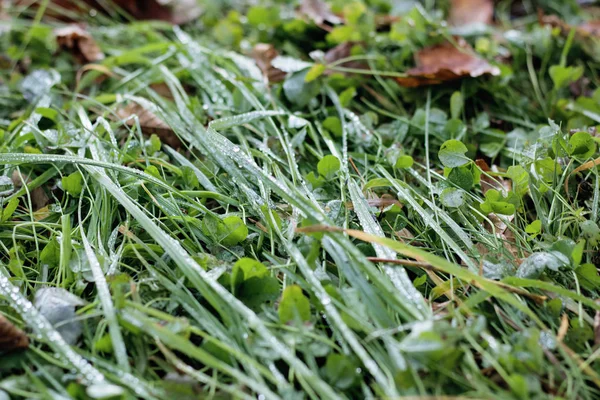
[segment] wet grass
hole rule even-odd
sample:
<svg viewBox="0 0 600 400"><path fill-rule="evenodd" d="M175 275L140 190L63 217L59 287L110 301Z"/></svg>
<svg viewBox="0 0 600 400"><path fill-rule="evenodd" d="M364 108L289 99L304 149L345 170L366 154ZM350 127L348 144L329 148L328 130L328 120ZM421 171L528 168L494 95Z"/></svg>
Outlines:
<svg viewBox="0 0 600 400"><path fill-rule="evenodd" d="M99 14L88 28L107 56L93 67L83 67L48 38L57 22L40 11L11 8L7 31L0 38L7 56L0 96L2 212L0 219L0 313L29 336L30 347L13 353L1 340L0 397L37 398L395 398L402 396L462 396L472 398L597 398L599 385L597 328L598 258L600 185L596 166L598 110L597 61L581 44L537 24L530 16L515 18L504 1L496 18L506 24L502 39L487 33L469 39L488 39L490 61L505 66L500 77L471 79L418 89L399 88L392 77L403 75L418 44L420 32L406 44L407 54L387 39L368 44L366 52L350 59L371 62L371 71L330 67L350 75L323 74L311 83L297 77L317 63L307 57L306 38L325 48L320 32L310 25L295 45L285 43L280 26L266 33L239 21L250 43L268 39L300 60L288 62L289 76L283 84L268 84L242 43L221 44L212 16L182 28L151 22L120 23ZM589 91L578 95L567 87L554 87L548 69L552 66L581 65ZM425 32L445 32L434 4L414 9L431 21ZM51 287L51 302L44 307L35 297ZM128 116L122 113L133 102L142 111ZM66 340L73 323L81 330L74 340ZM568 21L574 25L583 12L576 8ZM69 293L79 298L77 307L69 302ZM500 63L504 50L513 58Z"/></svg>

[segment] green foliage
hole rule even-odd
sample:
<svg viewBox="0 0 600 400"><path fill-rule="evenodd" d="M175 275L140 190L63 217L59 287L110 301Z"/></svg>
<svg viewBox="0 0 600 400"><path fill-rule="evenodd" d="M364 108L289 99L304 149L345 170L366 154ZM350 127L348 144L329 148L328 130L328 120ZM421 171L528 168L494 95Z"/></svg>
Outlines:
<svg viewBox="0 0 600 400"><path fill-rule="evenodd" d="M443 205L450 208L457 208L461 206L465 203L464 192L463 190L455 188L445 188L440 195L440 200Z"/></svg>
<svg viewBox="0 0 600 400"><path fill-rule="evenodd" d="M573 1L522 2L523 7L495 1L494 20L500 34L483 25L448 21L453 2L372 0L256 1L203 2L201 16L186 24L139 20L127 22L120 10L68 10L104 50L104 60L81 60L79 38L72 49L55 39L63 17L54 2L23 7L8 2L1 41L0 180L0 314L29 337L29 350L2 353L0 397L164 399L223 398L392 398L423 395L488 398L597 398L598 363L595 359L594 317L600 309L598 177L600 101L597 40L582 33L590 14ZM403 87L401 81L425 63L422 50L447 42L471 44L462 53L494 64L501 74L463 77L416 88ZM545 15L558 15L573 29L545 27L531 11L540 6ZM570 323L560 346L556 340L564 314ZM35 299L46 290L58 290L51 302ZM449 61L434 54L429 62Z"/></svg>
<svg viewBox="0 0 600 400"><path fill-rule="evenodd" d="M82 193L83 187L83 178L80 172L75 172L71 174L62 178L62 185L63 189L71 195L77 197Z"/></svg>
<svg viewBox="0 0 600 400"><path fill-rule="evenodd" d="M61 252L60 246L56 239L51 239L44 247L40 253L40 260L41 264L46 265L50 267L55 267L59 265Z"/></svg>
<svg viewBox="0 0 600 400"><path fill-rule="evenodd" d="M574 67L569 67L554 65L549 68L549 73L556 89L560 89L565 87L581 78L583 74L584 70L582 66Z"/></svg>
<svg viewBox="0 0 600 400"><path fill-rule="evenodd" d="M394 165L395 168L400 168L398 169L406 168L410 168L413 166L414 162L413 158L411 156L407 155L403 155L399 157L398 157Z"/></svg>
<svg viewBox="0 0 600 400"><path fill-rule="evenodd" d="M280 321L285 324L298 320L305 322L309 320L311 316L310 311L310 303L308 298L302 293L302 289L296 285L290 285L283 291L282 298L279 304L278 312Z"/></svg>
<svg viewBox="0 0 600 400"><path fill-rule="evenodd" d="M305 83L309 83L315 80L321 76L325 71L326 70L326 66L322 64L315 64L314 66L309 69L304 78Z"/></svg>
<svg viewBox="0 0 600 400"><path fill-rule="evenodd" d="M202 226L202 232L214 241L225 246L234 246L246 239L248 235L248 229L241 218L233 215L231 215L222 219L212 216L206 216L203 221Z"/></svg>
<svg viewBox="0 0 600 400"><path fill-rule="evenodd" d="M286 79L283 85L283 90L287 99L298 107L305 107L320 91L319 85L314 79L310 79L315 73L313 72L309 75L312 69L307 69L290 74ZM306 80L308 76L309 80Z"/></svg>
<svg viewBox="0 0 600 400"><path fill-rule="evenodd" d="M439 151L438 156L440 160L444 166L450 168L459 167L464 165L470 162L469 158L465 156L468 150L466 146L461 142L455 139L451 139L444 142Z"/></svg>
<svg viewBox="0 0 600 400"><path fill-rule="evenodd" d="M485 197L485 201L480 205L481 210L485 213L494 213L504 215L510 215L514 214L516 210L516 204L518 200L514 194L514 192L509 192L508 196L504 197L502 193L495 189L491 189L486 192Z"/></svg>
<svg viewBox="0 0 600 400"><path fill-rule="evenodd" d="M326 118L323 122L323 128L324 128L335 135L336 136L341 137L343 133L342 126L340 119L336 117L331 116Z"/></svg>
<svg viewBox="0 0 600 400"><path fill-rule="evenodd" d="M317 167L319 174L327 180L332 180L336 175L340 169L341 165L340 160L336 157L332 155L326 155L318 162Z"/></svg>

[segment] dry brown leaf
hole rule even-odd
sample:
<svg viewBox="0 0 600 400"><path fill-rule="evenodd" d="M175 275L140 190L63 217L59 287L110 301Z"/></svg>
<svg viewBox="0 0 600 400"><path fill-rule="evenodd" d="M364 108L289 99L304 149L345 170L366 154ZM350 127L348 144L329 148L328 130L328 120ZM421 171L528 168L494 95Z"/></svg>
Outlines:
<svg viewBox="0 0 600 400"><path fill-rule="evenodd" d="M0 351L5 352L24 349L28 348L29 344L29 340L26 334L22 330L17 327L2 315L0 313Z"/></svg>
<svg viewBox="0 0 600 400"><path fill-rule="evenodd" d="M488 24L492 23L494 10L493 0L451 0L451 5L450 10L449 21L451 25L458 26L475 23L481 23Z"/></svg>
<svg viewBox="0 0 600 400"><path fill-rule="evenodd" d="M45 207L49 204L50 200L48 196L42 187L37 187L29 191L29 196L31 200L32 211L35 212ZM17 190L22 187L24 183L29 184L32 180L24 176L18 172L20 171L14 170L11 178L14 186Z"/></svg>
<svg viewBox="0 0 600 400"><path fill-rule="evenodd" d="M578 31L583 34L586 34L591 36L600 37L600 20L591 20L593 21L588 21L578 27Z"/></svg>
<svg viewBox="0 0 600 400"><path fill-rule="evenodd" d="M596 345L600 345L600 311L596 311L593 323L594 337L594 344Z"/></svg>
<svg viewBox="0 0 600 400"><path fill-rule="evenodd" d="M160 20L176 24L183 24L191 21L199 17L202 11L196 0L148 0L144 1L132 0L119 0L115 2L126 10L134 17L141 20Z"/></svg>
<svg viewBox="0 0 600 400"><path fill-rule="evenodd" d="M325 22L332 24L339 24L343 22L341 18L333 13L330 8L329 5L322 0L303 0L299 8L299 12L304 15L313 21L317 25L321 25Z"/></svg>
<svg viewBox="0 0 600 400"><path fill-rule="evenodd" d="M423 49L416 53L416 67L406 71L407 77L395 78L401 86L410 87L414 87L437 84L466 77L478 77L484 75L493 75L495 76L500 74L499 68L492 66L485 60L475 55L470 45L462 39L458 39L458 47L448 42Z"/></svg>
<svg viewBox="0 0 600 400"><path fill-rule="evenodd" d="M485 195L488 190L494 189L503 192L510 192L512 189L512 185L511 181L498 176L494 177L489 174L490 172L495 173L499 173L498 169L495 165L490 168L486 161L482 159L476 159L476 165L485 173L480 176L480 181L482 192Z"/></svg>
<svg viewBox="0 0 600 400"><path fill-rule="evenodd" d="M404 228L396 232L395 232L397 239L403 243L411 243L415 238L415 236L406 228Z"/></svg>
<svg viewBox="0 0 600 400"><path fill-rule="evenodd" d="M327 51L323 57L326 64L331 64L340 60L350 57L352 49L356 46L360 46L364 45L360 42L352 41L348 41L340 44ZM336 65L339 67L357 69L367 69L368 65L363 61L349 61ZM336 71L328 71L328 73L334 72Z"/></svg>
<svg viewBox="0 0 600 400"><path fill-rule="evenodd" d="M564 185L564 189L566 193L569 200L571 196L569 192L569 181L571 176L580 172L588 170L600 165L600 157L593 160L587 162L574 169L570 174L566 177Z"/></svg>
<svg viewBox="0 0 600 400"><path fill-rule="evenodd" d="M273 67L271 63L280 53L275 49L273 45L264 43L258 43L253 49L251 55L259 68L267 78L269 82L275 83L283 81L285 79L286 73L278 68Z"/></svg>
<svg viewBox="0 0 600 400"><path fill-rule="evenodd" d="M105 58L104 54L99 47L88 31L78 24L72 24L59 28L55 29L54 33L56 37L58 45L64 49L70 50L79 61L83 63L99 61Z"/></svg>
<svg viewBox="0 0 600 400"><path fill-rule="evenodd" d="M561 322L556 336L558 342L562 342L564 339L568 331L569 327L569 323L568 314L564 313L561 318Z"/></svg>
<svg viewBox="0 0 600 400"><path fill-rule="evenodd" d="M401 17L397 16L387 15L375 15L375 24L378 30L381 29L387 28L393 24L397 22L401 21Z"/></svg>
<svg viewBox="0 0 600 400"><path fill-rule="evenodd" d="M170 99L174 99L173 95L170 88L169 87L166 83L162 82L158 83L154 83L150 84L150 88L155 92L162 97Z"/></svg>
<svg viewBox="0 0 600 400"><path fill-rule="evenodd" d="M119 7L136 19L143 20L159 20L169 22L175 24L183 24L191 21L199 17L202 11L196 0L113 0L112 3ZM52 7L48 7L45 17L50 17L65 21L70 21L72 13L87 13L91 9L107 14L115 10L105 8L107 2L99 0L52 0ZM29 0L18 0L17 4L21 3L29 5L33 7L40 6ZM70 14L65 12L70 10Z"/></svg>
<svg viewBox="0 0 600 400"><path fill-rule="evenodd" d="M403 207L402 203L401 203L391 195L384 195L380 198L373 198L367 199L367 203L369 206L378 208L382 210L390 206L396 205L401 208ZM353 202L347 202L346 206L349 210L354 208Z"/></svg>
<svg viewBox="0 0 600 400"><path fill-rule="evenodd" d="M154 113L146 109L137 103L131 101L127 106L117 109L116 114L121 119L129 126L134 126L135 122L133 116L137 116L140 126L145 134L155 134L160 138L162 142L174 148L178 148L181 147L181 142L168 125Z"/></svg>
<svg viewBox="0 0 600 400"><path fill-rule="evenodd" d="M538 16L539 21L541 25L548 25L554 27L559 28L564 35L568 35L571 30L575 28L578 39L582 39L590 37L600 38L600 20L590 20L578 26L573 26L565 22L559 17L555 15L544 15L540 13Z"/></svg>

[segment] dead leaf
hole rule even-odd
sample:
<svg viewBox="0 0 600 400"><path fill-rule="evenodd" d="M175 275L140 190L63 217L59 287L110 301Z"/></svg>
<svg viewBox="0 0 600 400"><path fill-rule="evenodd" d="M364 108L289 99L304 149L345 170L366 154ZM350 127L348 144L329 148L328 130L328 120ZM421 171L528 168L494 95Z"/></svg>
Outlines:
<svg viewBox="0 0 600 400"><path fill-rule="evenodd" d="M500 74L499 68L492 66L486 60L475 55L473 50L469 44L462 39L458 39L458 47L448 42L423 49L416 53L416 67L406 71L407 77L396 78L397 82L402 86L409 87L414 87L437 84L466 77L478 77L484 75L492 75L496 76Z"/></svg>
<svg viewBox="0 0 600 400"><path fill-rule="evenodd" d="M111 3L122 9L136 19L141 20L159 20L169 22L173 24L183 24L191 21L199 17L202 13L202 9L195 0L114 0ZM107 6L107 2L100 0L52 0L52 7L49 7L44 16L58 19L62 21L72 21L71 15L80 13L84 14L88 13L92 9L105 14L114 15L114 9L113 5ZM25 4L33 7L40 6L29 0L18 0L17 4Z"/></svg>
<svg viewBox="0 0 600 400"><path fill-rule="evenodd" d="M162 97L172 100L174 99L173 95L171 91L171 90L167 84L163 82L158 82L160 83L153 83L149 85L152 90Z"/></svg>
<svg viewBox="0 0 600 400"><path fill-rule="evenodd" d="M591 20L593 21L588 21L578 27L578 30L582 33L589 34L587 35L599 37L600 35L600 20Z"/></svg>
<svg viewBox="0 0 600 400"><path fill-rule="evenodd" d="M36 188L29 190L29 196L31 200L32 211L35 212L45 207L49 204L50 200L48 196L42 187L36 187ZM14 186L17 190L21 188L24 183L28 185L31 181L31 179L21 174L18 170L14 170L11 178Z"/></svg>
<svg viewBox="0 0 600 400"><path fill-rule="evenodd" d="M401 21L401 17L397 16L387 15L375 15L375 24L378 30L381 29L387 28L393 24L397 22Z"/></svg>
<svg viewBox="0 0 600 400"><path fill-rule="evenodd" d="M406 228L404 228L396 232L395 232L397 239L403 243L411 243L415 238L415 236Z"/></svg>
<svg viewBox="0 0 600 400"><path fill-rule="evenodd" d="M347 58L351 56L352 49L356 46L361 46L364 44L360 42L350 41L340 44L327 51L323 57L326 64L331 64L340 60ZM363 61L356 60L358 61L348 61L336 65L339 67L357 69L368 69L368 65ZM329 74L336 71L328 71Z"/></svg>
<svg viewBox="0 0 600 400"><path fill-rule="evenodd" d="M538 15L538 19L541 25L547 25L560 29L563 35L568 35L571 30L575 28L578 39L583 39L591 37L600 38L600 20L591 20L577 26L573 26L565 22L559 17L555 15L544 15L540 12Z"/></svg>
<svg viewBox="0 0 600 400"><path fill-rule="evenodd" d="M127 106L117 109L116 114L121 119L129 126L134 126L135 122L133 116L137 116L140 126L145 134L156 134L160 138L162 142L174 148L178 148L181 147L181 142L171 129L169 125L152 112L146 109L137 103L131 101Z"/></svg>
<svg viewBox="0 0 600 400"><path fill-rule="evenodd" d="M132 0L120 0L115 2L130 13L134 18L142 20L160 20L172 23L177 25L189 22L197 18L201 15L202 11L196 0L148 0L144 1Z"/></svg>
<svg viewBox="0 0 600 400"><path fill-rule="evenodd" d="M512 191L512 184L510 180L507 180L499 176L491 176L499 172L498 167L494 165L490 168L486 161L482 159L476 159L476 165L485 173L481 174L480 181L482 192L484 196L489 190L494 189L504 193Z"/></svg>
<svg viewBox="0 0 600 400"><path fill-rule="evenodd" d="M303 0L299 8L300 13L306 16L310 19L317 25L321 25L325 22L335 25L343 22L342 18L339 17L332 12L328 4L321 0Z"/></svg>
<svg viewBox="0 0 600 400"><path fill-rule="evenodd" d="M594 337L594 344L599 346L600 342L600 311L596 311L596 312L593 323Z"/></svg>
<svg viewBox="0 0 600 400"><path fill-rule="evenodd" d="M460 26L475 23L491 24L493 19L494 7L493 0L451 0L449 20L450 24L454 26Z"/></svg>
<svg viewBox="0 0 600 400"><path fill-rule="evenodd" d="M374 207L379 208L381 212L386 208L395 205L401 208L403 207L402 203L401 203L396 199L392 196L385 193L381 198L373 198L367 199L367 203L370 207ZM347 202L345 206L349 209L354 209L354 206L352 202Z"/></svg>
<svg viewBox="0 0 600 400"><path fill-rule="evenodd" d="M564 339L568 331L569 327L569 321L568 317L566 313L564 313L561 318L561 322L556 337L558 342L562 342Z"/></svg>
<svg viewBox="0 0 600 400"><path fill-rule="evenodd" d="M267 78L269 82L275 83L283 81L285 79L286 73L279 69L274 67L271 62L279 55L279 52L275 49L273 45L264 43L257 43L253 49L251 55L259 68Z"/></svg>
<svg viewBox="0 0 600 400"><path fill-rule="evenodd" d="M72 51L74 55L81 63L94 62L104 59L104 54L99 47L88 31L78 24L71 24L54 30L58 45L64 49Z"/></svg>
<svg viewBox="0 0 600 400"><path fill-rule="evenodd" d="M566 177L564 185L564 189L566 193L568 198L570 199L569 186L569 181L571 176L580 172L584 171L589 170L599 165L600 165L600 157L593 160L586 162L573 170L570 174Z"/></svg>
<svg viewBox="0 0 600 400"><path fill-rule="evenodd" d="M7 319L7 318L0 314L0 351L11 351L24 349L28 348L29 344L29 340L26 334Z"/></svg>

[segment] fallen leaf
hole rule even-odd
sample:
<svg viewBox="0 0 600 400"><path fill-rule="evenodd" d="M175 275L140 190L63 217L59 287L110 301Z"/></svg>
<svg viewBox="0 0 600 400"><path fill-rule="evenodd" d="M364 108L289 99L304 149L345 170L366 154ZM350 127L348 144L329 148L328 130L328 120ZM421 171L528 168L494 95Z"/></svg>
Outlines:
<svg viewBox="0 0 600 400"><path fill-rule="evenodd" d="M343 22L343 20L332 12L328 4L321 0L303 0L299 8L299 12L304 15L310 19L317 25L321 25L325 22L332 24L339 24Z"/></svg>
<svg viewBox="0 0 600 400"><path fill-rule="evenodd" d="M131 101L127 106L117 109L115 114L129 126L135 126L135 121L133 116L137 116L140 125L144 133L149 135L154 133L160 138L162 142L174 148L178 148L181 147L181 142L171 129L169 125L152 112L146 109L137 103Z"/></svg>
<svg viewBox="0 0 600 400"><path fill-rule="evenodd" d="M481 174L480 181L483 196L488 190L494 189L506 193L512 191L512 184L510 180L507 180L499 176L491 176L491 175L499 172L497 166L493 166L490 168L486 161L482 159L476 159L476 165L485 173Z"/></svg>
<svg viewBox="0 0 600 400"><path fill-rule="evenodd" d="M571 30L574 28L579 39L590 37L600 37L600 20L591 20L577 26L570 25L564 21L557 15L545 15L540 11L538 14L538 19L540 24L549 26L560 29L563 35L568 35Z"/></svg>
<svg viewBox="0 0 600 400"><path fill-rule="evenodd" d="M56 37L58 45L62 48L72 51L75 57L82 63L98 61L104 59L104 54L90 34L81 26L77 24L72 24L59 28L55 29L54 33Z"/></svg>
<svg viewBox="0 0 600 400"><path fill-rule="evenodd" d="M586 34L590 36L600 37L600 20L591 20L593 21L588 21L578 27L578 31L582 34Z"/></svg>
<svg viewBox="0 0 600 400"><path fill-rule="evenodd" d="M570 174L566 177L564 185L564 189L566 193L569 200L571 196L569 192L569 183L570 177L574 174L576 174L583 171L589 170L599 165L600 165L600 157L593 160L586 162L573 170Z"/></svg>
<svg viewBox="0 0 600 400"><path fill-rule="evenodd" d="M447 42L423 49L416 53L416 67L406 71L406 77L395 78L401 86L410 87L414 87L437 84L466 77L478 77L484 75L492 75L496 76L500 74L499 68L492 66L485 60L475 55L473 50L467 42L458 38L458 47L451 43Z"/></svg>
<svg viewBox="0 0 600 400"><path fill-rule="evenodd" d="M397 239L403 243L413 244L411 243L414 241L415 237L407 228L404 228L395 232Z"/></svg>
<svg viewBox="0 0 600 400"><path fill-rule="evenodd" d="M105 14L109 14L114 13L114 9L113 4L122 9L136 19L143 20L159 20L169 22L175 24L183 24L191 21L199 17L202 13L202 9L196 0L147 0L143 1L135 0L112 0L111 6L107 6L105 1L97 0L52 0L52 7L49 7L44 16L58 19L62 21L72 21L72 15L79 13L83 14L87 13L92 9ZM34 7L39 6L29 0L19 0L16 4L22 4Z"/></svg>
<svg viewBox="0 0 600 400"><path fill-rule="evenodd" d="M568 331L569 327L569 323L568 314L564 313L561 318L561 322L558 330L556 335L557 341L562 342L564 339Z"/></svg>
<svg viewBox="0 0 600 400"><path fill-rule="evenodd" d="M596 345L600 344L600 311L596 311L593 323L594 335L594 344Z"/></svg>
<svg viewBox="0 0 600 400"><path fill-rule="evenodd" d="M7 351L5 352L29 348L29 340L26 334L12 323L8 319L2 315L0 315L0 351Z"/></svg>
<svg viewBox="0 0 600 400"><path fill-rule="evenodd" d="M269 82L275 83L283 81L287 73L277 68L272 65L272 60L273 60L280 55L273 45L264 43L257 43L253 49L251 55L259 68L267 78Z"/></svg>
<svg viewBox="0 0 600 400"><path fill-rule="evenodd" d="M397 16L387 15L375 15L375 24L378 29L388 28L390 26L395 23L400 21L401 17Z"/></svg>
<svg viewBox="0 0 600 400"><path fill-rule="evenodd" d="M351 41L340 44L327 51L323 57L326 64L331 64L343 59L347 58L351 56L352 49L356 46L362 46L362 42ZM347 61L336 65L339 67L357 69L367 69L368 65L363 61L358 60L356 61Z"/></svg>
<svg viewBox="0 0 600 400"><path fill-rule="evenodd" d="M148 0L144 1L130 0L120 0L115 2L131 14L134 18L142 20L160 20L172 23L177 25L189 22L199 17L202 12L202 8L200 8L196 0Z"/></svg>
<svg viewBox="0 0 600 400"><path fill-rule="evenodd" d="M402 203L401 203L396 199L393 196L384 194L381 198L373 198L367 199L367 203L370 207L374 207L379 208L381 212L386 208L395 205L401 208L403 207ZM345 206L349 209L354 209L354 206L352 202L347 202Z"/></svg>
<svg viewBox="0 0 600 400"><path fill-rule="evenodd" d="M37 187L29 191L29 196L31 200L32 211L35 212L45 207L49 204L50 200L48 196L42 187ZM14 170L11 178L14 186L17 190L21 188L24 184L28 184L32 181L18 172L20 171Z"/></svg>
<svg viewBox="0 0 600 400"><path fill-rule="evenodd" d="M449 19L450 24L454 26L460 26L475 23L479 23L488 24L492 23L494 10L494 5L492 0L451 0Z"/></svg>

